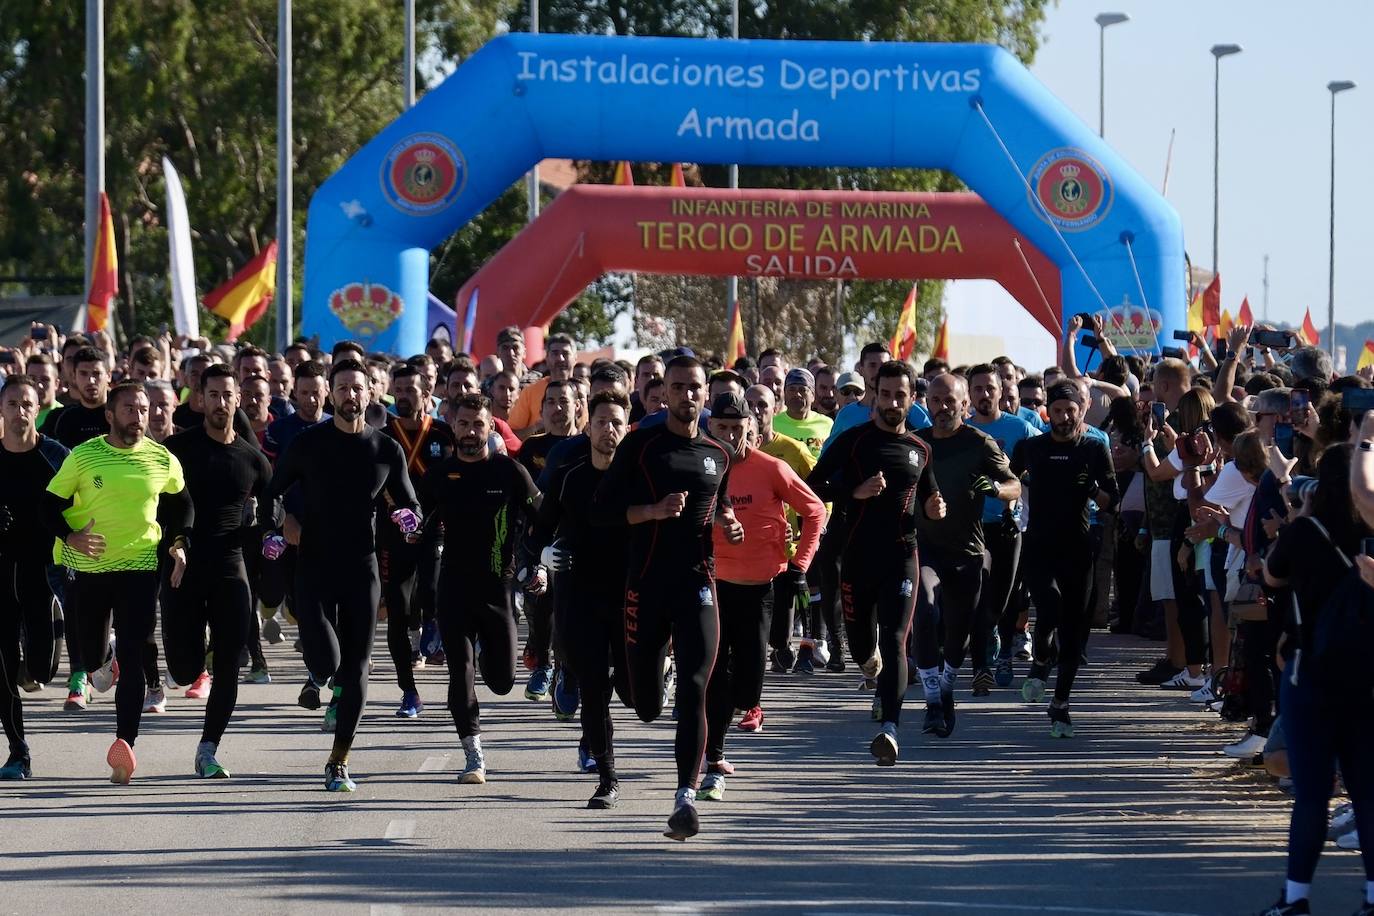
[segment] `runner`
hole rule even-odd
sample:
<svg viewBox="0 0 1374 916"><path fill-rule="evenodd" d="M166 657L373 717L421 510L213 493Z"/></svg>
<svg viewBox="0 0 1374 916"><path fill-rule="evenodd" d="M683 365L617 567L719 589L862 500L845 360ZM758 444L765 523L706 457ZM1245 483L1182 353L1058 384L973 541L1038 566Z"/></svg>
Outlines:
<svg viewBox="0 0 1374 916"><path fill-rule="evenodd" d="M653 722L663 711L662 681L671 638L678 676L675 754L678 783L666 836L682 841L698 833L699 821L695 806L698 772L706 744L705 691L719 641L712 540L712 524L724 527L731 542L742 542L743 532L730 507L717 498L725 488L730 454L698 430L706 374L695 357L677 356L666 364L667 417L663 424L632 432L620 446L596 494L594 515L600 525L630 525L630 568L625 594L626 653L633 701L642 722Z"/></svg>
<svg viewBox="0 0 1374 916"><path fill-rule="evenodd" d="M230 774L217 760L217 749L236 705L240 655L249 640L254 607L243 556L246 502L263 498L271 477L270 465L258 447L235 434L232 419L239 405L239 384L226 366L211 365L200 374L201 400L205 410L205 424L169 437L165 447L180 462L196 519L191 531L189 564L180 576L177 567L165 564L161 593L163 641L169 673L175 682L189 683L198 677L206 664L206 627L214 649L212 679L201 738L192 767L201 778L228 778Z"/></svg>
<svg viewBox="0 0 1374 916"><path fill-rule="evenodd" d="M51 427L46 433L70 450L87 441L108 433L110 429L106 407L109 384L109 376L103 353L88 345L77 350L71 355L73 382L71 389L77 399L65 408L49 416Z"/></svg>
<svg viewBox="0 0 1374 916"><path fill-rule="evenodd" d="M908 426L914 377L906 362L888 361L873 373L873 419L845 431L831 440L807 482L821 499L838 503L837 510L845 513L848 529L841 555L841 595L850 653L868 678L875 678L882 728L869 747L879 766L894 766L898 757L897 727L908 676L906 645L912 621L917 577L916 531L918 511L931 520L943 519L947 511L932 469L929 447Z"/></svg>
<svg viewBox="0 0 1374 916"><path fill-rule="evenodd" d="M303 505L299 523L296 615L306 662L316 684L333 677L333 698L324 720L323 730L335 732L333 747L325 768L325 786L328 791L353 791L356 787L347 770L348 757L365 704L368 672L375 635L380 587L377 568L374 505L384 488L396 507L390 520L405 533L419 531L418 505L405 468L405 456L396 442L365 423L364 416L370 394L364 364L348 357L333 364L330 373L331 398L336 412L332 422L318 424L299 432L279 459L266 500L259 500L259 521L265 532L271 529L271 504L299 483ZM263 540L264 555L275 560L287 545L286 537L268 533Z"/></svg>
<svg viewBox="0 0 1374 916"><path fill-rule="evenodd" d="M515 577L515 534L533 522L538 492L524 467L512 458L492 451L489 441L492 429L488 399L471 393L454 401L453 426L458 448L452 456L430 464L420 487L430 524L443 525L443 546L438 595L438 621L449 664L448 706L464 750L465 764L458 781L467 785L486 782L485 758L481 742L480 710L475 689L475 672L480 667L485 686L501 697L509 693L514 684L516 631L511 587ZM532 591L541 591L548 580L540 567L526 583Z"/></svg>
<svg viewBox="0 0 1374 916"><path fill-rule="evenodd" d="M974 695L987 695L994 679L986 667L988 628L977 615L987 566L982 520L984 497L1010 504L1020 497L1021 484L1011 472L1006 456L991 437L964 422L970 408L967 382L960 376L944 373L931 380L927 398L934 426L919 432L937 469L947 509L942 520L919 525L921 579L915 619L915 656L927 706L924 732L943 738L952 734L955 722L954 687L968 648L975 662ZM938 608L935 591L939 587Z"/></svg>
<svg viewBox="0 0 1374 916"><path fill-rule="evenodd" d="M542 428L541 421L547 399L546 390L553 382L566 382L571 378L576 357L576 349L570 337L564 334L552 334L545 340L545 358L549 371L548 375L522 387L514 404L509 413L509 425L523 441Z"/></svg>
<svg viewBox="0 0 1374 916"><path fill-rule="evenodd" d="M144 652L155 625L160 541L169 544L165 555L171 562L170 580L179 584L186 566L185 536L190 510L180 463L162 446L144 437L149 404L141 382L125 382L111 388L105 409L110 432L76 446L48 484L42 515L48 530L62 541L61 557L70 574L66 590L81 610L69 640L80 641L82 658L103 658L110 642L111 623L119 635L114 656L121 672L116 693L116 737L107 754L112 783L128 785L137 766L134 751L145 694ZM95 686L109 689L108 680ZM167 523L160 530L159 517Z"/></svg>
<svg viewBox="0 0 1374 916"><path fill-rule="evenodd" d="M848 429L870 421L876 394L876 380L879 369L892 359L886 343L874 342L866 345L861 349L858 370L866 386L861 400L847 404L835 416L829 437L823 447L827 447ZM929 414L916 402L913 388L905 426L913 430L930 426ZM838 383L841 392L854 381L842 376Z"/></svg>
<svg viewBox="0 0 1374 916"><path fill-rule="evenodd" d="M1117 481L1107 446L1085 434L1082 426L1083 394L1081 387L1066 381L1051 386L1047 394L1051 425L1050 434L1023 440L1016 446L1011 463L1012 471L1031 487L1029 522L1024 543L1025 575L1036 610L1033 663L1021 691L1027 702L1038 702L1044 698L1050 665L1057 653L1058 674L1049 711L1052 738L1074 736L1068 701L1090 624L1089 609L1093 562L1089 531L1089 501L1110 509L1118 500Z"/></svg>
<svg viewBox="0 0 1374 916"><path fill-rule="evenodd" d="M696 796L697 800L723 800L726 776L735 771L725 757L725 737L735 709L746 710L739 726L744 731L762 731L764 715L760 704L773 603L774 581L790 569L803 578L815 554L825 520L825 506L786 463L752 448L753 420L744 399L728 392L714 400L708 426L712 436L732 454L727 499L744 531L743 543L721 528L712 537L717 563L720 632L719 647L707 688L708 737L705 757L707 769ZM790 507L800 518L801 538L793 553L785 507Z"/></svg>
<svg viewBox="0 0 1374 916"><path fill-rule="evenodd" d="M812 409L816 399L816 380L809 371L803 368L789 370L785 378L784 395L785 410L774 417L773 424L777 432L803 443L811 453L813 458L818 459L823 446L829 436L833 423L832 419Z"/></svg>
<svg viewBox="0 0 1374 916"><path fill-rule="evenodd" d="M0 392L0 415L3 419L3 437L0 441L0 688L0 718L9 746L7 762L0 769L0 780L28 779L32 776L30 751L25 734L19 687L25 680L44 685L55 677L59 660L54 645L54 597L51 541L33 535L30 520L37 518L44 491L69 452L59 442L36 432L36 421L41 401L38 384L30 375L9 376ZM26 675L21 675L21 647Z"/></svg>

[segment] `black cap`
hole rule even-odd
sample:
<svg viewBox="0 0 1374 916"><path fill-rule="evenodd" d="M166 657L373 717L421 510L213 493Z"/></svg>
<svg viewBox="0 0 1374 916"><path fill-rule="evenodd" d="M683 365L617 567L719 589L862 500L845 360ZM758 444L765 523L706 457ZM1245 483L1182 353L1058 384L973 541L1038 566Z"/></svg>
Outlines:
<svg viewBox="0 0 1374 916"><path fill-rule="evenodd" d="M751 416L744 398L731 390L717 395L711 406L710 413L712 418L724 420L736 420L745 419Z"/></svg>

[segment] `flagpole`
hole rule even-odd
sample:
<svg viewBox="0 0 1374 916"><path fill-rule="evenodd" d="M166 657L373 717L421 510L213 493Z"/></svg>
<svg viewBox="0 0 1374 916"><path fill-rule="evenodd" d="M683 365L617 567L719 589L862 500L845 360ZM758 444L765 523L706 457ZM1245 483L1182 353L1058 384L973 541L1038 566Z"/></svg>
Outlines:
<svg viewBox="0 0 1374 916"><path fill-rule="evenodd" d="M527 223L532 222L540 215L540 181L538 164L536 163L527 174ZM530 34L539 34L539 11L538 0L530 0L529 4L530 22Z"/></svg>
<svg viewBox="0 0 1374 916"><path fill-rule="evenodd" d="M277 318L277 350L283 353L291 341L294 323L292 274L293 260L293 188L292 97L292 19L291 0L279 0L278 42L278 122L277 231L278 253L276 286Z"/></svg>
<svg viewBox="0 0 1374 916"><path fill-rule="evenodd" d="M727 280L727 294L726 309L727 321L731 321L738 301L738 278L732 274ZM732 39L738 40L739 36L739 0L732 0ZM729 185L730 189L737 189L739 185L738 176L738 165L733 163L728 167ZM753 331L756 335L758 330L756 326Z"/></svg>
<svg viewBox="0 0 1374 916"><path fill-rule="evenodd" d="M405 72L403 83L404 91L404 106L407 111L414 106L416 97L415 92L415 9L414 0L405 0L404 6L405 30L404 62Z"/></svg>
<svg viewBox="0 0 1374 916"><path fill-rule="evenodd" d="M105 155L103 12L103 0L86 0L86 78L85 165L85 291L90 289L93 277L93 265L100 222L99 195L105 188Z"/></svg>

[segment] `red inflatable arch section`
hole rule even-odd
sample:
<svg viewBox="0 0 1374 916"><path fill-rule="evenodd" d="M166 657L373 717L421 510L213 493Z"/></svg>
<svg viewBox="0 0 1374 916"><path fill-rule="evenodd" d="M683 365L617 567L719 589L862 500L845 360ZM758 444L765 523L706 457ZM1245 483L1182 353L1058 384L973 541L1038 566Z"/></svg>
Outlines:
<svg viewBox="0 0 1374 916"><path fill-rule="evenodd" d="M578 185L561 193L541 216L508 243L462 287L455 298L460 342L474 290L478 295L472 347L481 354L493 347L497 330L511 324L532 329L545 326L601 274L617 271L684 275L781 277L795 279L990 279L998 281L1053 337L1060 335L1061 270L975 194L683 188Z"/></svg>

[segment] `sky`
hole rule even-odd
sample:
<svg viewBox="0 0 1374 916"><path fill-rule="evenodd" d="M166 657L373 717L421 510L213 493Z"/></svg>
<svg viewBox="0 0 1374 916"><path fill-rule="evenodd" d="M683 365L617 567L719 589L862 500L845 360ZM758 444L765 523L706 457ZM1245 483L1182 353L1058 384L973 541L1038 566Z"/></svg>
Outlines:
<svg viewBox="0 0 1374 916"><path fill-rule="evenodd" d="M1182 216L1187 249L1195 265L1211 267L1212 257L1213 131L1213 43L1236 43L1245 50L1221 61L1220 223L1219 260L1224 304L1234 315L1246 295L1257 318L1262 316L1264 256L1269 255L1269 318L1297 326L1309 306L1318 328L1326 327L1330 174L1330 80L1354 80L1359 86L1337 98L1336 322L1349 325L1374 318L1374 261L1367 252L1372 238L1366 215L1374 211L1374 183L1366 169L1374 156L1374 55L1368 53L1374 6L1369 0L1312 0L1299 4L1274 0L1062 0L1048 14L1032 72L1090 127L1098 122L1098 12L1125 12L1131 19L1106 31L1106 139L1150 184L1162 185L1171 130L1176 131L1166 197ZM1008 347L1023 346L1037 356L1052 353L1052 343L1028 321L1011 315L1005 294L984 284L954 283L947 300L953 334L1011 318L1006 333Z"/></svg>

